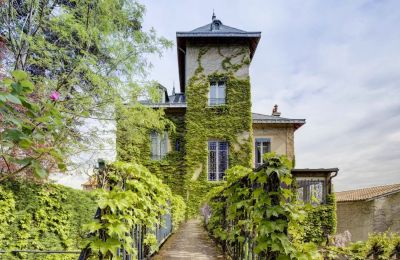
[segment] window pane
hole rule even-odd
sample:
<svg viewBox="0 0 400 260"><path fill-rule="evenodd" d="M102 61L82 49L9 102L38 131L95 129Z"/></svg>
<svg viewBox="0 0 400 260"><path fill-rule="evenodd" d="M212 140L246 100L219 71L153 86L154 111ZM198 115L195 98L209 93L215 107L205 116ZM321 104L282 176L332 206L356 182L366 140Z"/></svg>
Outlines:
<svg viewBox="0 0 400 260"><path fill-rule="evenodd" d="M309 181L308 179L297 180L298 187L297 192L299 199L306 203L310 203L316 205L324 202L324 191L325 187L324 183L326 183L322 180L318 180L312 179L310 177Z"/></svg>
<svg viewBox="0 0 400 260"><path fill-rule="evenodd" d="M225 82L220 81L218 85L218 91L217 95L218 97L218 104L225 104L226 98L226 93L225 93L226 91Z"/></svg>
<svg viewBox="0 0 400 260"><path fill-rule="evenodd" d="M255 145L255 159L256 167L260 165L261 165L262 160L261 162L262 157L261 148L260 142L256 142Z"/></svg>
<svg viewBox="0 0 400 260"><path fill-rule="evenodd" d="M225 174L225 170L226 170L228 165L227 150L219 150L218 154L219 158L218 172L219 172L218 176L219 180L223 180Z"/></svg>
<svg viewBox="0 0 400 260"><path fill-rule="evenodd" d="M264 161L263 160L263 155L271 151L271 143L269 139L267 138L257 138L255 142L255 165L256 167L261 165Z"/></svg>
<svg viewBox="0 0 400 260"><path fill-rule="evenodd" d="M209 155L208 166L208 170L209 174L208 175L208 179L212 181L216 180L217 164L217 160L216 156L217 152L215 150L216 147L215 142L210 142L209 145Z"/></svg>
<svg viewBox="0 0 400 260"><path fill-rule="evenodd" d="M161 135L160 136L160 155L162 158L165 154L166 156L168 145L168 134L166 131Z"/></svg>
<svg viewBox="0 0 400 260"><path fill-rule="evenodd" d="M151 147L151 158L157 160L155 159L159 159L159 144L158 140L159 140L157 131L156 133L154 130L150 135Z"/></svg>
<svg viewBox="0 0 400 260"><path fill-rule="evenodd" d="M227 170L228 164L228 149L229 151L228 143L223 141L209 141L208 146L208 177L210 181L219 180L223 180L225 173L226 168Z"/></svg>

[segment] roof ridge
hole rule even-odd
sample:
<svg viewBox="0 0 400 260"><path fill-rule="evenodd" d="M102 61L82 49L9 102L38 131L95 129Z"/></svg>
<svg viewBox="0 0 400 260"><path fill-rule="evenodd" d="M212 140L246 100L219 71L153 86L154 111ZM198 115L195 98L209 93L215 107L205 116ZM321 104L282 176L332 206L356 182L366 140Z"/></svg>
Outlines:
<svg viewBox="0 0 400 260"><path fill-rule="evenodd" d="M334 192L337 194L338 193L351 192L363 190L370 189L385 187L394 186L399 185L399 189L400 187L400 183L395 183L397 184L387 184L375 186L369 187L367 187L355 189L343 191Z"/></svg>

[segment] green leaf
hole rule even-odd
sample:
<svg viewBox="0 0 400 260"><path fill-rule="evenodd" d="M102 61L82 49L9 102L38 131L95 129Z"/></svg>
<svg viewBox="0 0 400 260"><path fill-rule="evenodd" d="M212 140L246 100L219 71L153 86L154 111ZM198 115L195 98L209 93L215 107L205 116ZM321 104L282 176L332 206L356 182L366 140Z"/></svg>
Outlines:
<svg viewBox="0 0 400 260"><path fill-rule="evenodd" d="M47 177L48 175L48 174L47 170L42 167L39 162L35 160L35 161L32 162L32 167L33 165L34 172L36 176L43 179Z"/></svg>
<svg viewBox="0 0 400 260"><path fill-rule="evenodd" d="M20 84L25 90L26 91L30 93L34 88L34 86L32 82L28 80L24 79L26 80L22 80L20 83Z"/></svg>
<svg viewBox="0 0 400 260"><path fill-rule="evenodd" d="M26 138L22 138L21 140L20 138L19 145L20 147L26 149L31 147L32 145L32 140Z"/></svg>
<svg viewBox="0 0 400 260"><path fill-rule="evenodd" d="M24 134L20 130L16 129L6 129L3 133L4 139L13 141L14 142L18 142L22 137L23 139Z"/></svg>
<svg viewBox="0 0 400 260"><path fill-rule="evenodd" d="M20 99L17 97L11 94L8 94L5 96L7 100L13 103L21 105L22 104Z"/></svg>
<svg viewBox="0 0 400 260"><path fill-rule="evenodd" d="M26 72L20 70L16 70L11 73L14 78L18 81L23 81L21 80L27 79L28 76Z"/></svg>

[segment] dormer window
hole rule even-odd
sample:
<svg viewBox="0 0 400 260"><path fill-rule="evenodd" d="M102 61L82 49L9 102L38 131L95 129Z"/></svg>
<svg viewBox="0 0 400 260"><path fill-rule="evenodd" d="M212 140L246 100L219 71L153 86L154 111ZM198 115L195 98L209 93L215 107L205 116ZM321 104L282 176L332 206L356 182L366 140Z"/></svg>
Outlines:
<svg viewBox="0 0 400 260"><path fill-rule="evenodd" d="M226 86L225 81L211 81L210 84L209 101L209 105L212 106L217 106L221 105L226 104Z"/></svg>

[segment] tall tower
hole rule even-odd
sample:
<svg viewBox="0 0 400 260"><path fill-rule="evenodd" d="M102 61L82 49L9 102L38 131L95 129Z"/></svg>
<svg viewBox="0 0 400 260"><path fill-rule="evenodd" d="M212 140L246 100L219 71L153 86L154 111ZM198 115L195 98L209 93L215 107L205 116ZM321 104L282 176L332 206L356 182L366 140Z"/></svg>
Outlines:
<svg viewBox="0 0 400 260"><path fill-rule="evenodd" d="M220 184L225 177L225 172L228 167L239 165L251 167L253 160L252 144L253 140L251 110L251 103L249 71L250 64L261 36L261 32L248 32L224 25L213 13L211 23L188 32L177 32L178 61L181 93L185 93L187 106L185 117L186 132L185 137L185 162L187 169L185 180L188 198L189 214L196 214L198 210L198 203L206 192L212 187Z"/></svg>

